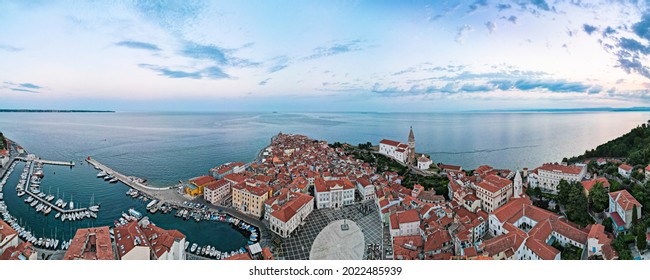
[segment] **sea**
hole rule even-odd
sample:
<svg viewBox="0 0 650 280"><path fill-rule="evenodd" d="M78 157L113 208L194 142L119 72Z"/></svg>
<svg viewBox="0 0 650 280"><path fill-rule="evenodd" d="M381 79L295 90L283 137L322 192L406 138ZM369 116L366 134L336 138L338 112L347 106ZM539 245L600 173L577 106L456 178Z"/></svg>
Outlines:
<svg viewBox="0 0 650 280"><path fill-rule="evenodd" d="M167 112L117 112L113 113L0 113L0 132L43 159L78 162L76 167L46 166L41 189L82 206L88 206L92 200L102 205L97 219L72 222L63 222L37 212L14 194L23 164L19 164L4 189L4 198L10 212L37 235L67 239L72 237L77 228L93 226L110 225L131 207L145 213L146 202L125 196L128 187L121 183L111 184L96 178L96 170L83 162L88 155L123 174L146 178L152 186L167 186L198 176L207 174L209 169L223 163L238 161L248 162L254 159L261 149L269 145L271 138L280 132L302 134L315 139L356 144L370 142L376 145L382 138L406 142L410 127L415 132L416 152L428 154L437 163L460 165L469 170L485 164L498 168L518 169L535 167L547 162L559 162L564 157L575 156L617 137L650 120L650 112L520 112L420 113L191 113ZM164 228L181 230L190 242L213 246L222 251L230 251L246 245L247 239L226 223L185 221L170 214L147 214L155 224Z"/></svg>

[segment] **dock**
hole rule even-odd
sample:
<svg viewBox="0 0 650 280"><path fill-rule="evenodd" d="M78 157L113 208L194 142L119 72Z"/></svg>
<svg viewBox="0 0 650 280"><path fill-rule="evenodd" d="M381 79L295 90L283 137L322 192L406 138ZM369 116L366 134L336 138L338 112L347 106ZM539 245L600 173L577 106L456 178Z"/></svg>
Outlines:
<svg viewBox="0 0 650 280"><path fill-rule="evenodd" d="M34 160L43 164L56 165L75 167L75 162L73 161L67 162L59 161L45 160L41 160Z"/></svg>
<svg viewBox="0 0 650 280"><path fill-rule="evenodd" d="M112 169L92 158L87 158L86 161L97 169L105 172L113 177L131 188L135 189L142 192L147 193L147 190L152 191L157 191L171 189L171 187L166 187L161 188L148 186L142 183L141 184L141 179L133 176L127 176L116 171Z"/></svg>
<svg viewBox="0 0 650 280"><path fill-rule="evenodd" d="M42 198L35 194L30 191L28 186L25 186L24 191L27 194L31 196L35 199L57 211L62 213L63 214L67 214L85 211L88 210L85 208L69 209L67 210L57 206L44 198ZM29 171L27 176L26 183L27 185L31 181L31 177L33 173L34 163L34 161L28 161L29 167Z"/></svg>

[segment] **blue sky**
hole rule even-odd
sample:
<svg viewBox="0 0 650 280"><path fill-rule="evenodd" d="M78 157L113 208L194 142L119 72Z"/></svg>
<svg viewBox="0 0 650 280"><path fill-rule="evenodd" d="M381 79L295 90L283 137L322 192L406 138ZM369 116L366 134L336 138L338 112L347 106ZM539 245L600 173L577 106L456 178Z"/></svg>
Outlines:
<svg viewBox="0 0 650 280"><path fill-rule="evenodd" d="M0 108L79 109L218 111L405 111L429 112L489 109L606 107L650 106L650 5L645 1L516 0L438 1L55 1L0 1Z"/></svg>

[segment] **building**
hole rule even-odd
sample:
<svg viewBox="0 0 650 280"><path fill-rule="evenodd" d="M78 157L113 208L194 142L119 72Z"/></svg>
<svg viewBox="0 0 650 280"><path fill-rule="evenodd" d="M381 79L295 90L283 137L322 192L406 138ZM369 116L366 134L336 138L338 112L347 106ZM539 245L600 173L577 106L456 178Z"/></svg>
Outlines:
<svg viewBox="0 0 650 280"><path fill-rule="evenodd" d="M37 251L30 242L22 242L16 246L13 246L5 249L5 250L0 256L0 260L37 260Z"/></svg>
<svg viewBox="0 0 650 280"><path fill-rule="evenodd" d="M231 182L225 179L219 179L218 181L214 181L210 182L204 186L204 199L215 205L216 205L231 193Z"/></svg>
<svg viewBox="0 0 650 280"><path fill-rule="evenodd" d="M334 180L325 180L321 178L317 178L315 181L315 192L316 204L318 209L325 208L339 208L343 206L354 204L354 199L355 187L349 179L345 178Z"/></svg>
<svg viewBox="0 0 650 280"><path fill-rule="evenodd" d="M19 245L20 241L17 232L10 226L2 220L0 220L0 254L2 254L7 248L12 247Z"/></svg>
<svg viewBox="0 0 650 280"><path fill-rule="evenodd" d="M537 186L547 192L556 194L558 191L557 187L562 179L569 182L580 182L585 175L587 170L586 165L573 165L569 166L547 163L537 168Z"/></svg>
<svg viewBox="0 0 650 280"><path fill-rule="evenodd" d="M650 165L646 166L644 170L645 170L645 176L646 180L650 180Z"/></svg>
<svg viewBox="0 0 650 280"><path fill-rule="evenodd" d="M391 214L389 220L389 225L391 238L394 238L398 236L407 236L420 235L420 219L418 211L414 209L404 211Z"/></svg>
<svg viewBox="0 0 650 280"><path fill-rule="evenodd" d="M610 184L608 180L604 177L598 177L600 178L596 178L589 180L582 181L581 183L583 187L583 191L585 194L585 196L589 196L590 191L596 184L600 183L604 189L608 192L609 192L610 188Z"/></svg>
<svg viewBox="0 0 650 280"><path fill-rule="evenodd" d="M632 226L632 213L635 206L637 210L637 218L641 220L642 206L627 190L622 190L618 191L609 193L609 207L608 211L611 218L613 222L614 229L616 233L625 231Z"/></svg>
<svg viewBox="0 0 650 280"><path fill-rule="evenodd" d="M103 227L87 228L78 229L63 259L66 260L114 260L115 258L110 234L108 225Z"/></svg>
<svg viewBox="0 0 650 280"><path fill-rule="evenodd" d="M273 189L265 185L251 185L247 183L239 183L231 187L232 191L232 206L239 211L245 214L251 215L259 218L262 217L264 208L264 203L270 196L273 190Z"/></svg>
<svg viewBox="0 0 650 280"><path fill-rule="evenodd" d="M0 168L4 168L8 167L9 163L9 151L5 149L6 150L0 150Z"/></svg>
<svg viewBox="0 0 650 280"><path fill-rule="evenodd" d="M393 238L393 260L415 260L422 259L424 256L423 252L424 246L423 248L424 243L423 238L419 235L412 235L410 236L397 236Z"/></svg>
<svg viewBox="0 0 650 280"><path fill-rule="evenodd" d="M476 195L481 201L481 209L489 213L490 213L507 203L509 199L513 196L513 182L507 179L492 174L487 176L481 181L475 184L476 188Z"/></svg>
<svg viewBox="0 0 650 280"><path fill-rule="evenodd" d="M186 258L185 246L186 236L177 230L165 230L151 223L147 220L142 220L139 226L142 232L143 232L147 239L151 248L152 259L159 260L185 260Z"/></svg>
<svg viewBox="0 0 650 280"><path fill-rule="evenodd" d="M380 154L382 154L391 157L400 162L405 163L408 161L409 156L408 152L409 148L408 144L401 143L393 140L384 139L380 141L379 150Z"/></svg>
<svg viewBox="0 0 650 280"><path fill-rule="evenodd" d="M618 168L618 173L625 178L630 178L633 167L627 164L621 164Z"/></svg>
<svg viewBox="0 0 650 280"><path fill-rule="evenodd" d="M265 214L269 221L270 229L281 237L286 239L299 226L314 209L314 197L300 192L285 192L287 193L268 199L266 203L267 214Z"/></svg>
<svg viewBox="0 0 650 280"><path fill-rule="evenodd" d="M619 258L616 252L611 245L612 239L605 232L604 226L600 224L594 224L590 226L588 236L587 247L588 257L591 258L595 256L599 256L606 260L611 260Z"/></svg>
<svg viewBox="0 0 650 280"><path fill-rule="evenodd" d="M357 190L362 200L370 200L375 198L376 196L375 190L375 186L370 182L368 178L364 177L361 177L356 180L356 184Z"/></svg>
<svg viewBox="0 0 650 280"><path fill-rule="evenodd" d="M214 168L211 168L209 171L210 176L214 177L216 179L221 179L225 177L226 175L234 173L239 173L245 170L245 164L242 162L234 162L230 163L226 163Z"/></svg>
<svg viewBox="0 0 650 280"><path fill-rule="evenodd" d="M412 128L411 126L408 138L408 164L415 164L415 141L414 134Z"/></svg>
<svg viewBox="0 0 650 280"><path fill-rule="evenodd" d="M496 259L529 260L561 260L561 252L551 245L557 242L561 247L574 246L585 250L589 233L577 228L562 217L554 213L532 205L532 201L527 198L517 198L512 200L489 215L489 231L494 238L485 241L481 247L484 255Z"/></svg>
<svg viewBox="0 0 650 280"><path fill-rule="evenodd" d="M515 198L519 198L522 196L523 190L523 181L520 173L517 169L516 172L514 179L513 186L513 197Z"/></svg>
<svg viewBox="0 0 650 280"><path fill-rule="evenodd" d="M417 165L418 169L425 170L429 169L433 162L430 158L428 158L423 154L422 156L417 159Z"/></svg>
<svg viewBox="0 0 650 280"><path fill-rule="evenodd" d="M123 260L151 260L151 249L147 238L142 231L136 221L132 221L126 224L118 226L114 228L114 236L118 259Z"/></svg>
<svg viewBox="0 0 650 280"><path fill-rule="evenodd" d="M451 165L443 164L442 163L438 165L438 169L439 167L443 172L448 173L452 172L457 173L463 172L462 171L462 167L460 166Z"/></svg>
<svg viewBox="0 0 650 280"><path fill-rule="evenodd" d="M208 183L216 181L217 180L213 177L209 176L201 176L189 180L188 184L186 185L185 190L186 194L193 196L202 195L204 190L204 188Z"/></svg>

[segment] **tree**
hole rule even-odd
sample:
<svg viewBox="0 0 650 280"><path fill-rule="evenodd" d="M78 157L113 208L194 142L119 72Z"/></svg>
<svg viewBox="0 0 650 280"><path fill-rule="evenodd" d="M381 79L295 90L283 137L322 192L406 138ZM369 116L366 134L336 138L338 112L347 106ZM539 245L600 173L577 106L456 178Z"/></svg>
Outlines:
<svg viewBox="0 0 650 280"><path fill-rule="evenodd" d="M558 202L563 205L567 204L569 201L569 196L571 191L571 187L569 183L565 180L560 180L559 184L558 185Z"/></svg>
<svg viewBox="0 0 650 280"><path fill-rule="evenodd" d="M612 233L613 231L613 223L611 219L609 218L605 218L602 223L602 224L605 228L605 231Z"/></svg>
<svg viewBox="0 0 650 280"><path fill-rule="evenodd" d="M596 211L597 212L602 212L608 205L609 199L608 201L608 196L607 192L603 186L603 182L597 182L593 187L589 193L589 199L591 202L592 209Z"/></svg>
<svg viewBox="0 0 650 280"><path fill-rule="evenodd" d="M633 205L632 214L632 225L637 225L638 219L637 208L636 204Z"/></svg>
<svg viewBox="0 0 650 280"><path fill-rule="evenodd" d="M645 225L642 225L642 226L638 228L637 233L636 241L637 243L637 248L641 251L645 250L647 246L646 236L646 232Z"/></svg>

